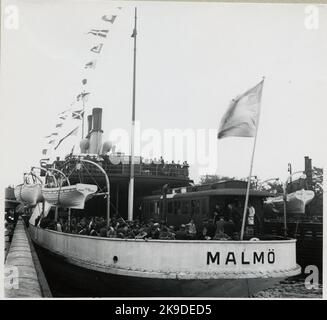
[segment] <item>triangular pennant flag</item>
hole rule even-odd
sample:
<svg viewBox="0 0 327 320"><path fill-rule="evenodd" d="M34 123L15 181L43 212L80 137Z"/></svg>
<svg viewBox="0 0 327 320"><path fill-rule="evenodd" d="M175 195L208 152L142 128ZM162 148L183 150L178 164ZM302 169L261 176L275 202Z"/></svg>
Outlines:
<svg viewBox="0 0 327 320"><path fill-rule="evenodd" d="M87 33L87 34L91 34L97 36L103 37L107 37L107 35L109 32L109 30L108 29L102 30L92 29L92 30Z"/></svg>
<svg viewBox="0 0 327 320"><path fill-rule="evenodd" d="M89 50L95 53L100 53L102 49L103 45L103 43L98 44L100 45L95 46Z"/></svg>
<svg viewBox="0 0 327 320"><path fill-rule="evenodd" d="M109 22L113 24L117 16L118 15L111 15L111 18L107 18L109 17L105 15L103 17L102 15L102 20L107 21L105 22Z"/></svg>
<svg viewBox="0 0 327 320"><path fill-rule="evenodd" d="M87 63L86 62L85 68L93 68L94 69L96 64L96 60L92 60L94 61L91 61Z"/></svg>

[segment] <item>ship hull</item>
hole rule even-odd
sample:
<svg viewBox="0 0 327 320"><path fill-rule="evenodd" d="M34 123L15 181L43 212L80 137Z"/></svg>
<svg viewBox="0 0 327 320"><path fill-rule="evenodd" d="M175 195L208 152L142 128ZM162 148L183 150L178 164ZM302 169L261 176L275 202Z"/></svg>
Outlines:
<svg viewBox="0 0 327 320"><path fill-rule="evenodd" d="M285 277L271 278L231 279L195 279L189 280L167 279L161 279L115 275L91 270L86 267L79 267L72 261L62 256L45 249L34 243L36 250L54 297L197 297L244 298L253 296L257 292L272 287L279 282Z"/></svg>
<svg viewBox="0 0 327 320"><path fill-rule="evenodd" d="M46 202L54 206L59 206L65 208L80 209L84 209L85 202L88 196L96 192L98 187L94 185L84 184L77 184L75 185L67 186L59 188L48 188L42 187L42 193L44 198Z"/></svg>
<svg viewBox="0 0 327 320"><path fill-rule="evenodd" d="M304 214L306 205L310 203L313 200L314 196L314 192L310 190L301 190L294 192L287 195L287 200L286 207L287 213L294 214ZM270 208L274 211L276 212L283 213L284 207L284 203L283 198L284 197L280 196L279 197L267 199L266 204L265 202L266 207Z"/></svg>
<svg viewBox="0 0 327 320"><path fill-rule="evenodd" d="M272 286L283 278L299 274L301 270L295 261L295 241L275 241L267 243L256 241L246 241L242 242L230 241L183 241L151 240L147 241L130 239L113 239L67 234L50 230L46 230L30 225L29 230L33 241L44 258L40 260L45 262L45 272L58 283L59 278L66 287L74 289L70 296L154 297L248 297L259 291ZM253 253L263 259L252 264L251 259ZM271 258L274 251L274 259Z"/></svg>

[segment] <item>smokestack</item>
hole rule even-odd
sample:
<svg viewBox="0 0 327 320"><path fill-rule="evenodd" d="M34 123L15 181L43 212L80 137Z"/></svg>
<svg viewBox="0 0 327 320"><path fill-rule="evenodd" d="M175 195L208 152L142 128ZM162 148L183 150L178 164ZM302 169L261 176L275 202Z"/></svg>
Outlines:
<svg viewBox="0 0 327 320"><path fill-rule="evenodd" d="M88 133L89 135L92 129L92 115L88 115L87 119L88 123Z"/></svg>
<svg viewBox="0 0 327 320"><path fill-rule="evenodd" d="M102 145L102 135L103 131L101 130L102 116L102 108L93 108L92 112L93 126L93 127L90 133L90 140L89 153L94 154L100 154Z"/></svg>
<svg viewBox="0 0 327 320"><path fill-rule="evenodd" d="M312 159L307 156L305 156L305 173L307 177L308 188L311 189L312 189Z"/></svg>
<svg viewBox="0 0 327 320"><path fill-rule="evenodd" d="M93 122L93 129L96 130L101 130L102 118L102 109L100 108L95 108L92 110Z"/></svg>

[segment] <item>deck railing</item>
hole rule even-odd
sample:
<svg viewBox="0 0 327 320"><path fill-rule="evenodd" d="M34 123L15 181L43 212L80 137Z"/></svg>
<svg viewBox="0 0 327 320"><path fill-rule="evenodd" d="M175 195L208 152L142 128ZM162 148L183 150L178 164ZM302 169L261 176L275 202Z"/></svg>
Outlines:
<svg viewBox="0 0 327 320"><path fill-rule="evenodd" d="M145 163L140 161L134 164L134 170L135 176L165 176L181 178L187 179L189 176L189 165L185 164L181 165L172 163L167 164L159 163ZM124 175L128 176L130 173L130 163L121 163L115 164L107 159L103 160L99 160L90 158L89 160L93 160L98 164L102 166L105 171L111 175ZM96 176L100 174L99 170L98 170L93 166L87 163L84 163L86 173ZM57 168L63 169L65 162L66 161L58 160L55 163Z"/></svg>

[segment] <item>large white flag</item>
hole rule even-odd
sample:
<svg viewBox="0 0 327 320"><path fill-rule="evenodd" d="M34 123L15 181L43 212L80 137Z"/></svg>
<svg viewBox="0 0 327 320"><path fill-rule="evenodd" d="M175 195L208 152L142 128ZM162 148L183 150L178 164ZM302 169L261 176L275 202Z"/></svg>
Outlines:
<svg viewBox="0 0 327 320"><path fill-rule="evenodd" d="M263 85L264 79L260 83L243 94L233 99L227 111L223 117L220 123L218 134L218 139L219 139L231 136L242 137L251 137L255 136L256 129L258 122L259 118L259 114L261 102L261 96Z"/></svg>

